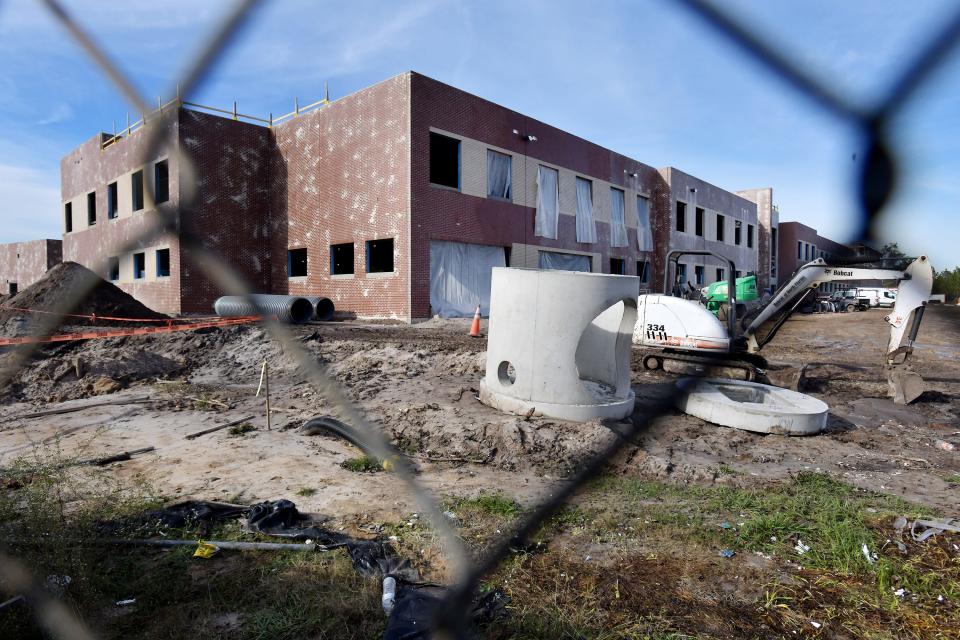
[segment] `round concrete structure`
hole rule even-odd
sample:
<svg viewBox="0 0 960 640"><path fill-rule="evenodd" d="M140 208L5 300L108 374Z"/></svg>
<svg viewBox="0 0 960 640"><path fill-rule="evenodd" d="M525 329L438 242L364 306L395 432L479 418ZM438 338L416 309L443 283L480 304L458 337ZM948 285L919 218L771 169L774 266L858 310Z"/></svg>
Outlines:
<svg viewBox="0 0 960 640"><path fill-rule="evenodd" d="M534 413L572 421L585 421L598 418L622 418L632 414L635 397L630 385L630 359L633 328L636 322L639 279L635 277L561 271L507 268L493 268L492 279L486 372L480 386L480 398L485 404L509 413L522 414Z"/></svg>
<svg viewBox="0 0 960 640"><path fill-rule="evenodd" d="M787 435L810 435L818 433L825 428L829 408L827 404L813 397L786 389L746 381L712 378L683 378L676 383L680 392L676 400L677 407L689 414L715 424L761 433L769 433Z"/></svg>

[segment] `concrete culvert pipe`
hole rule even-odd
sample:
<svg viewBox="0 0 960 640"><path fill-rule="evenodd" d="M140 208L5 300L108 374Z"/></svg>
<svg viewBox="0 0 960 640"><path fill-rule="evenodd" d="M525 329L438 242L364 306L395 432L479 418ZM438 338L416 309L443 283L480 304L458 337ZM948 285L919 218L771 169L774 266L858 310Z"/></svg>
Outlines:
<svg viewBox="0 0 960 640"><path fill-rule="evenodd" d="M281 322L300 324L308 322L313 319L315 312L313 304L306 298L297 296L265 294L253 294L247 297L239 296L226 296L218 298L214 304L214 310L217 315L223 317L234 317L260 315L267 316L275 316Z"/></svg>
<svg viewBox="0 0 960 640"><path fill-rule="evenodd" d="M314 319L320 321L328 321L332 320L335 310L335 304L328 298L317 296L307 296L306 299L309 300L314 307L315 312Z"/></svg>

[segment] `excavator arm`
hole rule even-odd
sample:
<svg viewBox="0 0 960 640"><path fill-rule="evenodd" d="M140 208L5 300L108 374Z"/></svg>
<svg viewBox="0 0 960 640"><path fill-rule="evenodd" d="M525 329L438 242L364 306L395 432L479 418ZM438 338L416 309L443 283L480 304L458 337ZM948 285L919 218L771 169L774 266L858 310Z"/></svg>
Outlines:
<svg viewBox="0 0 960 640"><path fill-rule="evenodd" d="M902 355L901 363L908 357L917 334L925 305L932 291L933 275L932 267L925 255L914 260L904 271L897 270L828 265L823 259L817 259L799 268L788 283L777 291L745 328L741 337L746 341L747 350L754 354L772 339L788 316L807 292L826 282L869 280L894 280L899 282L897 300L892 311L885 319L891 327L886 358L887 364L897 364L896 360ZM778 314L782 315L767 333L761 337L757 332L763 324Z"/></svg>

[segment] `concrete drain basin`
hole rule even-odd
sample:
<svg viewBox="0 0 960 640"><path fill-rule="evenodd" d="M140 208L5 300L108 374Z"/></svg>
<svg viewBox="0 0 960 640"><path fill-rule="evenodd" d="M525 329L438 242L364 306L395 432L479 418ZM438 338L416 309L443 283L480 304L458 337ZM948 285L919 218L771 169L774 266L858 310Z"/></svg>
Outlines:
<svg viewBox="0 0 960 640"><path fill-rule="evenodd" d="M827 404L813 397L790 390L752 382L714 378L683 378L676 383L680 392L675 401L678 408L686 413L715 424L754 432L790 435L812 435L820 432L825 428L829 408Z"/></svg>

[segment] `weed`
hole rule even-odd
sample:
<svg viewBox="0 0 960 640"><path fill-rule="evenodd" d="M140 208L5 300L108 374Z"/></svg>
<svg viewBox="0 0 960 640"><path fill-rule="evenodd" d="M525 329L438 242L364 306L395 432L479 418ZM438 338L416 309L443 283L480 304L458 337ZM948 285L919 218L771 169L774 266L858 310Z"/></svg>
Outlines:
<svg viewBox="0 0 960 640"><path fill-rule="evenodd" d="M520 510L520 505L514 500L505 496L502 492L482 492L477 498L462 498L454 500L454 507L461 510L466 509L476 510L484 514L511 518L517 515Z"/></svg>
<svg viewBox="0 0 960 640"><path fill-rule="evenodd" d="M953 474L945 478L945 481L950 484L956 484L960 485L960 473L956 474Z"/></svg>
<svg viewBox="0 0 960 640"><path fill-rule="evenodd" d="M340 466L347 470L360 473L365 472L376 472L384 470L383 462L378 458L367 455L348 459L342 462Z"/></svg>
<svg viewBox="0 0 960 640"><path fill-rule="evenodd" d="M296 490L296 495L300 496L307 497L317 494L317 489L310 487L304 487Z"/></svg>
<svg viewBox="0 0 960 640"><path fill-rule="evenodd" d="M718 467L719 474L724 475L735 475L738 473L734 468L729 466L730 465L722 464Z"/></svg>
<svg viewBox="0 0 960 640"><path fill-rule="evenodd" d="M232 437L241 437L248 433L257 431L257 427L253 425L247 423L243 423L229 428L227 433Z"/></svg>

